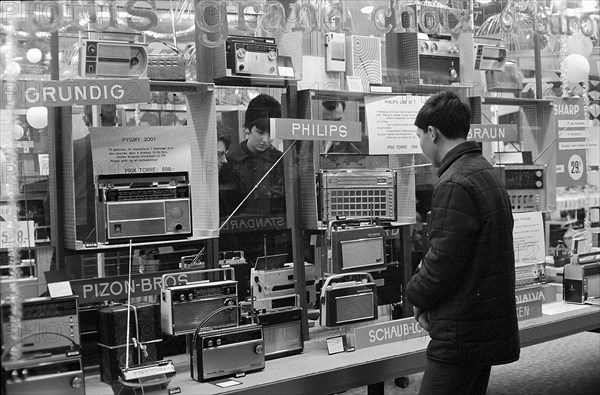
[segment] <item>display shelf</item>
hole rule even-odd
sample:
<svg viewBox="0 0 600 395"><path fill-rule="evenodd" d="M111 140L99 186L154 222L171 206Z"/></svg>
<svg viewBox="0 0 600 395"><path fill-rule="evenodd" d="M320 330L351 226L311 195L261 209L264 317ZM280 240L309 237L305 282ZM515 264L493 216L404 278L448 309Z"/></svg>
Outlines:
<svg viewBox="0 0 600 395"><path fill-rule="evenodd" d="M291 79L271 78L265 77L261 78L253 77L232 77L222 77L214 78L214 84L222 86L233 86L256 87L262 87L271 88L275 87L284 88L292 84L296 84L297 79Z"/></svg>
<svg viewBox="0 0 600 395"><path fill-rule="evenodd" d="M425 353L427 342L420 338L367 348L352 352L328 355L325 339L327 334L321 334L305 344L305 348L302 354L266 361L264 370L248 374L244 377L231 378L241 384L226 388L217 387L214 382L200 383L191 379L188 355L183 355L172 358L177 368L177 375L171 383L170 388L179 387L182 394L226 394L233 393L256 394L311 393L333 393L389 380L423 371L426 361ZM572 310L519 322L521 347L526 347L600 327L600 307L573 305ZM99 395L111 390L108 385L100 382L98 374L86 377L86 394L91 395Z"/></svg>
<svg viewBox="0 0 600 395"><path fill-rule="evenodd" d="M214 84L210 83L199 82L191 81L164 81L150 80L150 90L153 91L180 92L188 93L205 92L210 92L214 91Z"/></svg>
<svg viewBox="0 0 600 395"><path fill-rule="evenodd" d="M494 105L514 105L520 106L535 105L539 104L546 105L550 106L554 104L554 101L550 99L543 99L521 98L517 98L495 97L483 97L483 104Z"/></svg>

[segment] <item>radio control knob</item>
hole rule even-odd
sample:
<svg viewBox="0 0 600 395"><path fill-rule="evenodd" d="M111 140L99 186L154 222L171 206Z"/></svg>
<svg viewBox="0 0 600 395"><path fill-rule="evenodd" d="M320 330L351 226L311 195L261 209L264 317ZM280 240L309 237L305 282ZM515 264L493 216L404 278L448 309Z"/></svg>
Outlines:
<svg viewBox="0 0 600 395"><path fill-rule="evenodd" d="M17 380L19 377L19 372L17 370L13 370L11 373L11 379L13 380Z"/></svg>
<svg viewBox="0 0 600 395"><path fill-rule="evenodd" d="M222 342L222 341L219 337L216 341L216 345L219 346L221 346Z"/></svg>
<svg viewBox="0 0 600 395"><path fill-rule="evenodd" d="M188 299L191 300L195 299L194 298L194 294L193 293L189 293L188 295Z"/></svg>
<svg viewBox="0 0 600 395"><path fill-rule="evenodd" d="M541 170L537 170L535 173L536 177L542 177L542 172Z"/></svg>
<svg viewBox="0 0 600 395"><path fill-rule="evenodd" d="M542 182L538 180L539 181L536 181L535 185L537 186L535 187L541 188L542 186Z"/></svg>
<svg viewBox="0 0 600 395"><path fill-rule="evenodd" d="M182 207L175 207L171 209L171 216L174 218L181 218L183 215L183 210L180 208Z"/></svg>
<svg viewBox="0 0 600 395"><path fill-rule="evenodd" d="M210 347L212 347L214 343L213 344L213 340L208 340L207 345Z"/></svg>
<svg viewBox="0 0 600 395"><path fill-rule="evenodd" d="M24 379L25 379L29 376L29 372L28 369L23 369L21 373L21 377Z"/></svg>
<svg viewBox="0 0 600 395"><path fill-rule="evenodd" d="M224 306L231 306L235 305L235 301L232 299L229 298L224 301Z"/></svg>
<svg viewBox="0 0 600 395"><path fill-rule="evenodd" d="M71 384L72 388L73 388L77 389L82 387L83 381L78 375L77 377L73 378Z"/></svg>
<svg viewBox="0 0 600 395"><path fill-rule="evenodd" d="M240 64L238 68L240 69L238 70L244 70L245 66L242 64Z"/></svg>
<svg viewBox="0 0 600 395"><path fill-rule="evenodd" d="M185 301L185 296L186 295L182 294L181 293L180 298L181 301Z"/></svg>
<svg viewBox="0 0 600 395"><path fill-rule="evenodd" d="M246 53L245 49L242 48L238 48L236 52L237 57L240 58L244 58L246 54Z"/></svg>
<svg viewBox="0 0 600 395"><path fill-rule="evenodd" d="M270 51L268 55L269 60L275 60L277 56L277 53L274 51Z"/></svg>
<svg viewBox="0 0 600 395"><path fill-rule="evenodd" d="M456 69L452 68L449 71L450 76L452 79L456 79L458 77L458 73L457 73Z"/></svg>
<svg viewBox="0 0 600 395"><path fill-rule="evenodd" d="M260 354L259 355L263 354L264 350L264 346L261 344L260 344L256 346L255 350L256 354Z"/></svg>

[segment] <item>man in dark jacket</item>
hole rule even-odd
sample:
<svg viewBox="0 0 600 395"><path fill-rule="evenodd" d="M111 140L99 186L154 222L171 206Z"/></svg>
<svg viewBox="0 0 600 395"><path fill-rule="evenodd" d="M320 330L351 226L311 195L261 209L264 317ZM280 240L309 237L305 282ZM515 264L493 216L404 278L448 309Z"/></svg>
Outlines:
<svg viewBox="0 0 600 395"><path fill-rule="evenodd" d="M453 92L441 92L429 98L419 112L415 121L422 151L437 169L439 180L433 192L428 230L430 246L419 268L407 285L407 298L414 307L415 318L429 333L431 340L427 349L427 363L420 390L420 394L485 394L492 365L510 363L518 360L520 351L519 334L516 314L513 239L513 218L507 193L495 170L483 156L477 143L466 139L470 125L470 107Z"/></svg>

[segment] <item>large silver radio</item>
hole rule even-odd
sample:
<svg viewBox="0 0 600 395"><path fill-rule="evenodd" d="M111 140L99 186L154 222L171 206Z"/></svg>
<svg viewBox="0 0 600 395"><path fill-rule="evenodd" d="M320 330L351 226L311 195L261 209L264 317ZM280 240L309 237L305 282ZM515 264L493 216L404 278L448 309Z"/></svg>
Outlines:
<svg viewBox="0 0 600 395"><path fill-rule="evenodd" d="M342 217L352 218L359 217L377 217L381 219L396 220L396 171L389 169L372 170L362 169L327 169L319 171L317 178L319 196L318 201L318 208L319 220L326 222Z"/></svg>
<svg viewBox="0 0 600 395"><path fill-rule="evenodd" d="M134 175L123 174L109 175L100 175L98 179L98 194L96 214L98 242L102 243L121 242L131 240L165 238L184 238L192 235L190 188L187 172L175 172L171 173L158 173Z"/></svg>
<svg viewBox="0 0 600 395"><path fill-rule="evenodd" d="M238 302L237 281L231 280L209 282L207 281L189 283L182 285L163 288L161 303L161 328L165 334L176 335L193 333L199 324L214 311L225 306L236 306ZM223 327L234 326L239 323L238 309L230 309L212 317L205 325L212 327Z"/></svg>

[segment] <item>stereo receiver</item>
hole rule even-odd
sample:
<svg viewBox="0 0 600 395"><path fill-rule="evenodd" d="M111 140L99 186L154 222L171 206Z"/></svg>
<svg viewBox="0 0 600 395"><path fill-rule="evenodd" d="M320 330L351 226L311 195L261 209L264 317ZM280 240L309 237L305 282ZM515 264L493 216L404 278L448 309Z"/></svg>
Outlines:
<svg viewBox="0 0 600 395"><path fill-rule="evenodd" d="M192 235L190 189L187 172L174 172L133 175L118 174L112 175L98 175L98 194L96 214L98 242L103 243L123 242L131 240L166 238L185 238Z"/></svg>
<svg viewBox="0 0 600 395"><path fill-rule="evenodd" d="M226 306L234 306L238 304L237 281L232 280L209 282L193 282L178 286L166 287L162 290L161 309L161 328L165 334L176 335L193 333L200 322L217 309ZM239 321L238 309L225 310L208 321L207 325L211 327L224 327L237 325Z"/></svg>
<svg viewBox="0 0 600 395"><path fill-rule="evenodd" d="M321 291L320 308L321 306L320 324L326 327L330 327L376 319L378 318L377 306L376 285L370 273L360 272L334 275L327 277Z"/></svg>
<svg viewBox="0 0 600 395"><path fill-rule="evenodd" d="M226 376L242 374L253 371L265 369L264 340L262 326L255 323L228 328L214 329L197 333L193 340L192 349L190 353L190 367L192 380L203 381Z"/></svg>
<svg viewBox="0 0 600 395"><path fill-rule="evenodd" d="M28 356L34 356L38 354L55 353L63 353L67 351L71 351L74 345L80 345L77 295L57 298L43 297L27 299L22 302L22 315L20 333L13 333L17 329L12 326L10 318L11 310L9 303L3 301L1 306L2 314L2 339L5 346L9 345L12 339L20 339L23 355Z"/></svg>
<svg viewBox="0 0 600 395"><path fill-rule="evenodd" d="M102 77L120 77L141 78L146 76L148 64L148 44L144 43L133 43L113 41L85 40L81 46L79 55L80 63L80 68L79 72L81 77L91 78Z"/></svg>
<svg viewBox="0 0 600 395"><path fill-rule="evenodd" d="M339 217L377 217L388 220L396 220L396 171L389 169L372 170L362 169L326 169L320 171L317 176L318 206L318 220L328 222Z"/></svg>

